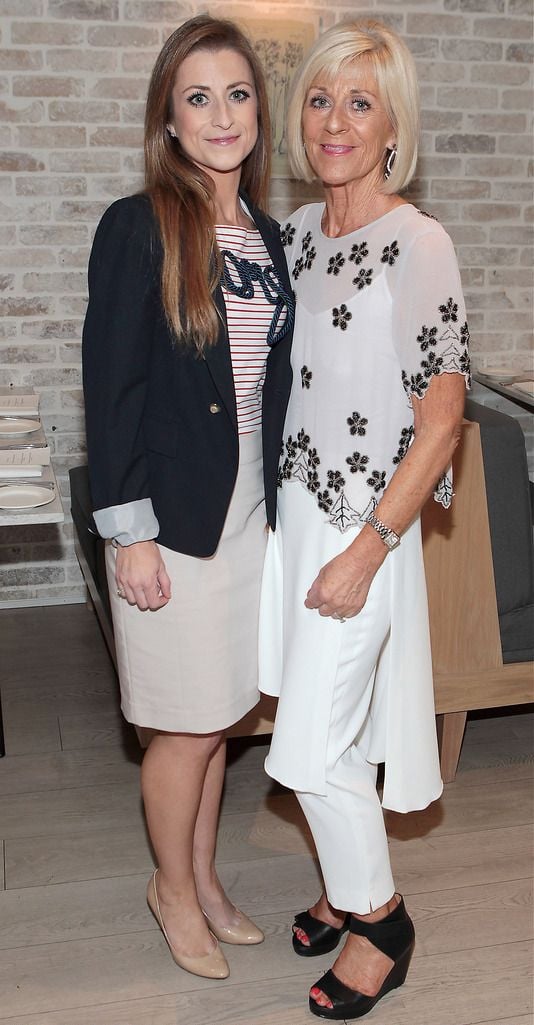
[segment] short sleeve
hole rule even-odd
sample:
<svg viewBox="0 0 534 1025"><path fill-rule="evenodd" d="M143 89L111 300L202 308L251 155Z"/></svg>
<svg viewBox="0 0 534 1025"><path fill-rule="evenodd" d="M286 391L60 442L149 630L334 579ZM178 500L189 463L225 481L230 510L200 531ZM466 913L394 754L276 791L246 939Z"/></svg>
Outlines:
<svg viewBox="0 0 534 1025"><path fill-rule="evenodd" d="M395 345L402 371L402 380L409 402L413 394L419 399L423 399L433 376L445 373L460 373L464 378L467 389L471 383L468 326L458 264L451 239L439 224L431 222L428 231L416 238L408 251L399 276L399 286L393 308ZM451 505L453 494L452 469L450 465L439 481L434 492L435 501L447 508Z"/></svg>
<svg viewBox="0 0 534 1025"><path fill-rule="evenodd" d="M432 222L428 231L416 237L404 256L393 306L393 337L402 373L402 382L410 401L412 395L423 399L432 377L444 373L461 373L465 379L466 387L470 387L469 333L457 259L450 238L439 224Z"/></svg>

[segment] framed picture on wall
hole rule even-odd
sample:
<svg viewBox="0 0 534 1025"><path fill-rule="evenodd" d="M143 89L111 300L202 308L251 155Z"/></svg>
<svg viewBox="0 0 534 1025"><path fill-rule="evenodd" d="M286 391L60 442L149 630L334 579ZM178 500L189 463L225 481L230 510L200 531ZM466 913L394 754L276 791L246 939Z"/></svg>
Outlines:
<svg viewBox="0 0 534 1025"><path fill-rule="evenodd" d="M316 32L313 24L272 17L272 19L236 18L251 40L264 68L268 92L272 123L272 176L285 178L290 175L285 128L285 115L292 77L306 52L315 40Z"/></svg>

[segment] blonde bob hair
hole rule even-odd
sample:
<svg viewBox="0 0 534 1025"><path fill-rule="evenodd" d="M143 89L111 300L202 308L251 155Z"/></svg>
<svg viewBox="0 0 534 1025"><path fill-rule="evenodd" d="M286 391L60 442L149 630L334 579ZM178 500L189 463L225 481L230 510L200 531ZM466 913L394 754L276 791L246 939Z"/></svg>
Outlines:
<svg viewBox="0 0 534 1025"><path fill-rule="evenodd" d="M354 62L364 59L372 69L375 75L379 98L395 132L397 152L390 178L384 181L380 191L386 194L397 193L408 185L414 174L417 160L419 129L419 92L414 60L407 46L394 31L379 21L363 20L337 24L322 34L307 55L294 77L288 111L287 137L290 163L296 177L310 183L317 177L307 158L302 135L302 115L309 89L319 76L332 80Z"/></svg>

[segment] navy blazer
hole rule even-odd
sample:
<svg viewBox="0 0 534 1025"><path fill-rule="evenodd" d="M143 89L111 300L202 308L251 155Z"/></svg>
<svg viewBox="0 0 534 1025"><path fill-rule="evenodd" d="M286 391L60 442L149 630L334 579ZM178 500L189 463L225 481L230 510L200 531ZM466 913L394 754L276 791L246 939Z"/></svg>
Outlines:
<svg viewBox="0 0 534 1025"><path fill-rule="evenodd" d="M222 318L218 341L200 358L193 347L177 344L168 328L161 300L160 279L162 248L149 197L141 193L115 202L105 213L96 231L89 266L89 302L83 332L83 369L90 484L94 510L150 499L159 524L158 540L165 547L201 558L215 553L237 476L239 450L235 393L223 295L219 286L214 297ZM294 299L277 223L247 202L289 301L288 331L269 351L263 394L262 424L266 513L273 530L276 522L276 483L284 419L291 385L290 348Z"/></svg>

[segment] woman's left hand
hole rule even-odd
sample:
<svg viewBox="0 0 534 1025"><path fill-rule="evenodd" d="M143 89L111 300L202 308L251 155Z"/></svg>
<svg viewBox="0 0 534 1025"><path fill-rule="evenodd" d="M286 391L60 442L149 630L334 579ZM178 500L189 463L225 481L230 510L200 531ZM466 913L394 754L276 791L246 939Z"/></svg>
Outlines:
<svg viewBox="0 0 534 1025"><path fill-rule="evenodd" d="M357 538L349 548L323 566L309 590L304 605L310 609L317 609L320 615L344 619L356 616L364 606L371 583L387 552L380 539L378 547L373 538L370 545L365 538Z"/></svg>

